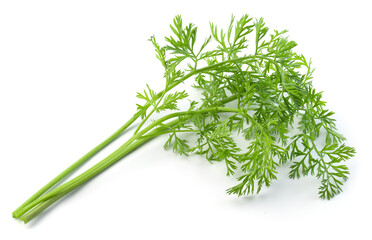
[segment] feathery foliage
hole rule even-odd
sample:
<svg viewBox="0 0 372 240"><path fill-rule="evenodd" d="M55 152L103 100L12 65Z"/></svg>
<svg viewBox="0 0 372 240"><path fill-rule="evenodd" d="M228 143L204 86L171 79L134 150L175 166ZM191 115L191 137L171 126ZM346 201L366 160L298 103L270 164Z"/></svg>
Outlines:
<svg viewBox="0 0 372 240"><path fill-rule="evenodd" d="M290 178L312 175L320 180L319 197L329 199L341 192L343 183L348 177L349 172L345 162L355 154L354 148L344 145L345 138L337 131L335 121L332 117L334 113L326 109L326 104L322 99L322 94L314 89L311 82L313 70L309 60L294 51L297 44L288 38L287 31L269 31L262 18L255 20L244 14L238 21L233 16L226 31L219 28L214 24L210 24L211 34L198 46L197 41L197 28L192 24L184 25L181 16L176 16L171 27L172 34L165 38L166 44L162 47L153 36L149 39L155 48L156 56L164 69L165 86L161 92L155 92L148 84L144 92L136 94L139 100L137 113L113 135L86 155L75 164L54 179L22 205L14 212L13 216L27 222L56 201L113 164L148 140L160 135L170 134L164 147L184 155L197 154L204 155L209 162L221 161L225 163L227 176L235 176L238 184L227 189L227 193L240 196L260 192L263 186L269 187L276 176L279 165L290 163ZM139 118L140 122L132 137L121 147L99 163L76 178L53 189L52 188L74 170L118 136ZM174 87L193 77L192 86L202 93L199 99L190 99L190 107L180 111L179 102L189 98L187 91L173 91ZM239 149L236 134L246 138L248 146ZM166 112L162 117L154 118L154 113ZM188 135L194 136L195 140L186 140Z"/></svg>

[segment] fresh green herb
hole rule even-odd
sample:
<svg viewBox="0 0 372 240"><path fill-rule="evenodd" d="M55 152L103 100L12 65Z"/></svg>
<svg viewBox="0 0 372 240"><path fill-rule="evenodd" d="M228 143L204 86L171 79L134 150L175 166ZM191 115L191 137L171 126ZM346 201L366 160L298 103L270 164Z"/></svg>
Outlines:
<svg viewBox="0 0 372 240"><path fill-rule="evenodd" d="M290 162L290 178L312 175L320 179L319 196L328 200L341 192L343 183L348 177L349 171L344 162L355 154L355 149L344 145L345 138L337 131L332 112L326 109L320 93L315 91L311 84L312 74L311 62L293 51L297 44L287 38L286 31L274 31L270 33L262 18L255 20L245 15L238 20L232 18L227 31L220 30L216 25L210 23L211 33L200 45L196 44L197 28L192 24L184 25L180 16L176 16L171 27L173 34L165 39L167 45L161 46L154 37L149 38L155 48L156 56L164 68L165 87L161 92L155 92L148 84L144 91L137 94L139 101L137 113L115 133L72 165L50 182L14 211L13 216L22 220L26 223L67 194L92 178L150 139L160 135L169 134L169 138L163 147L187 156L193 153L204 155L209 162L222 161L226 164L226 175L236 177L238 184L226 190L228 194L236 194L240 196L260 192L263 186L268 187L276 177L278 166ZM57 185L76 169L115 139L137 120L139 124L131 138L114 152L82 174L63 184ZM179 110L179 102L189 98L187 91L173 91L179 84L193 79L193 86L201 92L201 99L189 99L190 105L187 109ZM236 135L244 136L248 146L242 149L238 147ZM168 114L155 118L158 112L168 112ZM190 141L189 135L196 140Z"/></svg>

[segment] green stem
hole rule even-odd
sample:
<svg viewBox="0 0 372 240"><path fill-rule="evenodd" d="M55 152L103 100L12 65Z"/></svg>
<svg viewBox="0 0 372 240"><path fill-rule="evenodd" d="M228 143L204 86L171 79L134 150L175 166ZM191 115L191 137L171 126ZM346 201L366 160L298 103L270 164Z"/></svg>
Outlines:
<svg viewBox="0 0 372 240"><path fill-rule="evenodd" d="M53 179L43 187L39 190L13 212L13 217L17 218L20 216L19 213L22 208L32 202L38 198L43 194L69 175L89 160L93 156L98 152L104 148L122 134L141 114L137 113L131 119L115 132L105 140L94 148L62 172Z"/></svg>
<svg viewBox="0 0 372 240"><path fill-rule="evenodd" d="M85 178L81 177L81 181L77 181L73 182L72 180L52 191L58 190L55 194L43 201L38 199L38 206L37 204L29 211L23 215L20 219L26 223L31 220L42 212L57 201L84 183L91 179L104 170L143 144L152 138L145 138L137 141L133 143L128 145L124 150L120 148L100 162L107 161L111 163L104 165L100 164L101 168L97 169L91 174L87 174L88 171L92 169L92 168L83 173ZM162 126L150 132L149 134L154 135L161 135L162 131L167 130L166 127ZM176 120L165 125L170 127L174 125L179 121ZM64 187L66 184L70 184L70 186ZM29 205L25 207L29 209ZM21 213L23 214L24 209Z"/></svg>
<svg viewBox="0 0 372 240"><path fill-rule="evenodd" d="M24 221L25 225L27 223L37 216L45 210L59 199L65 195L66 194L60 194L40 204L36 207L34 208L26 214L21 217L20 220Z"/></svg>
<svg viewBox="0 0 372 240"><path fill-rule="evenodd" d="M20 213L21 209L38 198L68 176L77 169L85 163L92 157L97 153L104 148L113 141L119 136L136 120L141 116L142 112L147 110L150 104L146 104L143 110L138 112L128 121L125 124L109 137L71 165L66 169L49 182L34 194L16 209L12 214L13 218L18 218L22 215ZM173 88L177 86L177 85L193 75L205 70L201 69L196 71L194 73L190 73L182 78L183 79L174 83L168 90L168 91ZM157 93L156 98L160 98L164 94L162 90L162 92Z"/></svg>
<svg viewBox="0 0 372 240"><path fill-rule="evenodd" d="M124 144L111 154L107 157L80 175L76 177L68 182L49 192L30 203L22 208L19 212L20 216L24 214L39 204L60 194L66 192L66 194L92 178L119 160L128 153L136 148L150 138L139 140L137 140L152 129L156 127L160 124L169 119L186 115L198 113L221 112L239 112L239 109L222 107L213 107L199 110L191 111L185 111L173 113L160 118L149 125L141 131L133 136ZM172 124L176 124L179 120L177 119L172 122Z"/></svg>

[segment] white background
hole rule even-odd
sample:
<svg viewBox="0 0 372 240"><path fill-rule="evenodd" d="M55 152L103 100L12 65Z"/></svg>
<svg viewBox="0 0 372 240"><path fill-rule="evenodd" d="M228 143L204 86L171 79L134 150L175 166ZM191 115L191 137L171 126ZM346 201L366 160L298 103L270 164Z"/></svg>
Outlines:
<svg viewBox="0 0 372 240"><path fill-rule="evenodd" d="M371 16L368 1L201 1L22 1L10 0L0 2L0 190L0 239L231 239L370 239L371 193L371 100ZM146 83L160 89L163 84L162 70L147 39L154 33L158 39L170 34L169 25L176 14L182 14L185 22L192 22L199 26L199 41L208 35L209 20L226 27L232 13L238 17L245 13L255 18L264 17L270 29L288 29L290 37L298 43L297 51L312 59L316 69L313 82L317 90L322 91L330 109L335 111L339 130L348 138L347 144L355 147L358 153L348 164L352 173L341 194L329 202L317 198L318 181L311 177L289 181L287 167L282 167L277 181L259 195L239 198L225 194L225 189L233 185L235 181L225 176L223 164L210 165L205 159L195 156L184 158L163 149L164 137L154 140L118 163L85 186L67 197L31 223L25 225L11 217L12 211L44 184L122 125L136 110L136 92L142 90ZM125 136L96 157L93 162L100 160L124 141Z"/></svg>

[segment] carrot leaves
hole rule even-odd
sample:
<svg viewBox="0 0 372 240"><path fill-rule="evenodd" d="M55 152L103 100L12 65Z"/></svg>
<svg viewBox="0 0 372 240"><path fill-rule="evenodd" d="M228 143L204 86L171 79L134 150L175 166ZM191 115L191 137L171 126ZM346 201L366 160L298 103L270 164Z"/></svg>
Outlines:
<svg viewBox="0 0 372 240"><path fill-rule="evenodd" d="M287 31L270 31L262 18L256 20L245 14L239 19L232 18L226 31L210 23L211 34L199 43L197 36L197 27L192 23L184 25L181 16L176 16L170 27L172 35L165 37L165 45L161 46L153 36L148 40L154 45L156 57L164 69L164 89L156 92L148 84L144 91L137 93L137 112L118 130L47 184L13 212L13 216L27 223L55 202L94 177L149 140L161 135L170 135L163 147L186 156L193 154L203 155L210 162L223 162L228 176L236 178L237 184L227 189L227 193L241 196L260 192L263 187L269 187L277 178L280 165L290 164L289 178L296 178L310 175L320 179L319 196L324 199L330 199L342 191L342 186L350 174L345 162L355 155L355 149L344 144L346 138L337 131L333 112L327 109L321 93L316 91L312 85L312 72L311 62L302 55L295 52L296 43L288 38ZM94 166L68 182L61 183L69 175L124 132L135 122L138 122L137 128L127 142ZM196 100L186 89L174 90L178 85L187 81L201 94ZM189 101L189 107L182 109L180 101Z"/></svg>

